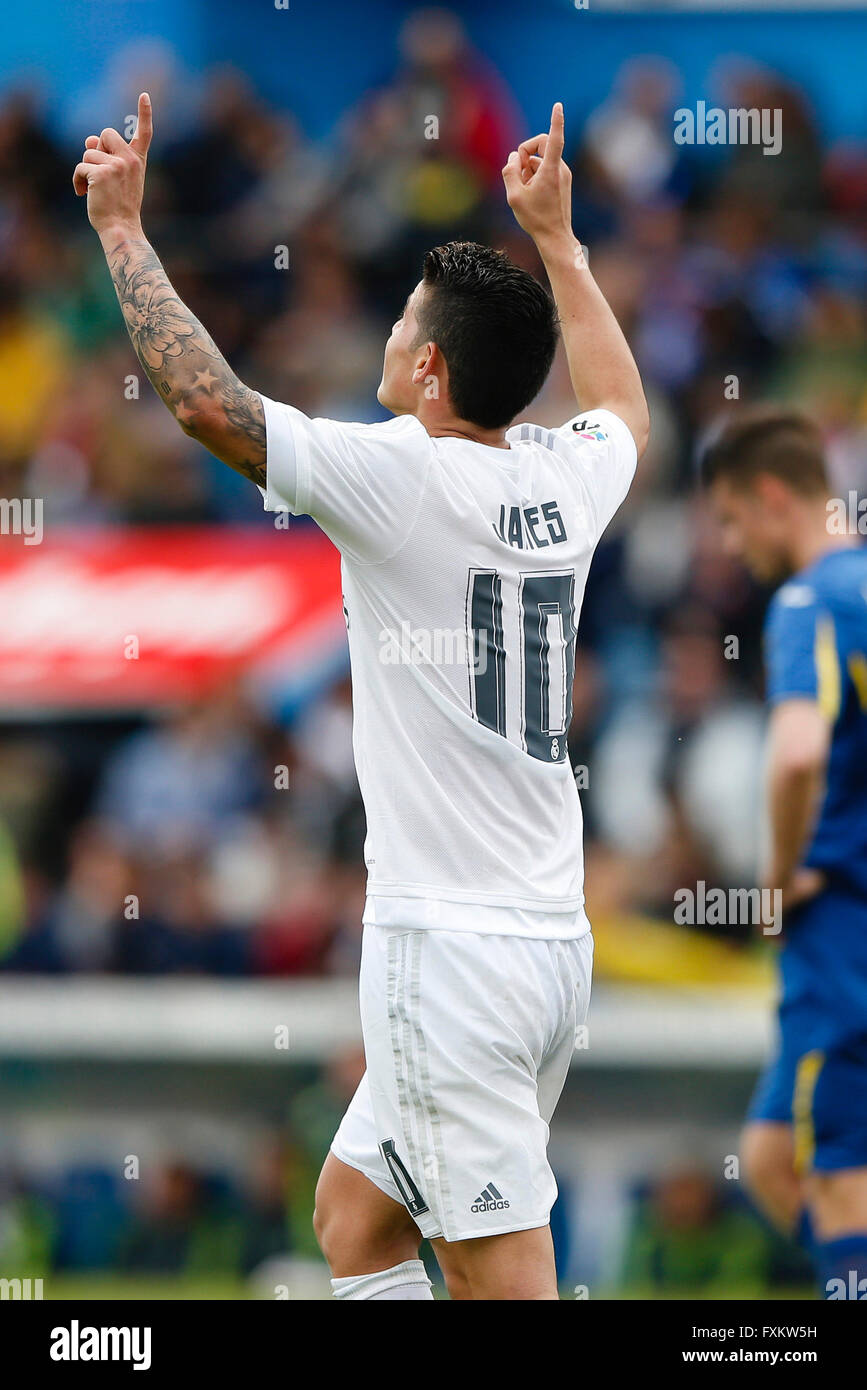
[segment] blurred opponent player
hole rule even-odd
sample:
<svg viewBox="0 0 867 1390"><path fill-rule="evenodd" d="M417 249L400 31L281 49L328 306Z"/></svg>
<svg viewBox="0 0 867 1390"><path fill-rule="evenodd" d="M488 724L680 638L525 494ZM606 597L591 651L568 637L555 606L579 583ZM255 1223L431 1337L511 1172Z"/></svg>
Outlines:
<svg viewBox="0 0 867 1390"><path fill-rule="evenodd" d="M778 1051L759 1082L748 1117L742 1150L747 1180L758 1202L782 1229L800 1233L812 1250L824 1291L832 1298L867 1298L867 551L829 525L828 482L819 430L799 413L760 408L744 412L722 432L704 457L704 473L727 545L762 582L782 582L769 607L765 632L768 699L770 703L768 802L771 838L766 887L782 890L783 918Z"/></svg>
<svg viewBox="0 0 867 1390"><path fill-rule="evenodd" d="M318 1186L316 1226L339 1299L431 1299L430 1287L418 1254L422 1234L432 1240L453 1298L554 1299L558 1296L548 1217L557 1189L546 1155L548 1127L588 1005L593 941L584 911L580 805L567 753L578 617L593 549L629 487L649 429L639 372L613 315L591 276L571 227L570 173L563 160L563 110L555 105L549 131L525 142L503 168L508 202L541 253L557 305L533 277L490 249L460 242L432 250L387 343L379 399L397 418L372 426L313 419L240 383L200 324L178 298L141 229L140 209L151 126L150 100L143 95L131 143L110 128L88 139L73 181L100 236L132 342L155 389L187 433L262 487L266 507L310 514L340 549L353 678L355 755L368 823L368 882L360 989L367 1072L334 1141ZM554 431L510 422L538 395L556 347L558 314L580 414Z"/></svg>

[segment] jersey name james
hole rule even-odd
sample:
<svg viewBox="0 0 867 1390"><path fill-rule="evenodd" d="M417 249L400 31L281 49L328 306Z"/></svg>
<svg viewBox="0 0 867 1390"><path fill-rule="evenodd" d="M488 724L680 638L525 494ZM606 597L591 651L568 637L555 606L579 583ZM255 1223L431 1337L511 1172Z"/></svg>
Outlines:
<svg viewBox="0 0 867 1390"><path fill-rule="evenodd" d="M493 523L493 528L500 540L517 549L539 549L567 541L567 532L557 500L552 500L541 504L524 507L501 504L498 522ZM540 525L544 527L543 533L538 532Z"/></svg>

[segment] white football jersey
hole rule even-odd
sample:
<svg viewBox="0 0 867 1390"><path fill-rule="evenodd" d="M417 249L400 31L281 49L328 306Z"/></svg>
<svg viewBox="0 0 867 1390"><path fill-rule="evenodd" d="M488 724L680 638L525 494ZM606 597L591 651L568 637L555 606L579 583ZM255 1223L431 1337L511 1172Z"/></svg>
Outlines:
<svg viewBox="0 0 867 1390"><path fill-rule="evenodd" d="M583 910L582 818L578 793L567 753L577 625L591 558L601 534L628 491L636 466L636 447L627 425L609 412L596 410L553 431L525 423L508 430L508 450L453 437L433 438L413 415L371 425L316 419L263 397L267 434L266 508L311 515L340 550L353 686L355 760L367 818L368 922L550 937L579 937L589 928Z"/></svg>

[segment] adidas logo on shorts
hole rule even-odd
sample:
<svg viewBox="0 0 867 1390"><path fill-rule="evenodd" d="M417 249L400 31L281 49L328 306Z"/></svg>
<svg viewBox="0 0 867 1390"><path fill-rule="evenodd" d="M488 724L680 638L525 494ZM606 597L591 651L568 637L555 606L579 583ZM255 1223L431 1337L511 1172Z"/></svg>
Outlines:
<svg viewBox="0 0 867 1390"><path fill-rule="evenodd" d="M492 1182L490 1182L471 1206L471 1212L480 1212L505 1209L510 1206L510 1202L504 1199Z"/></svg>

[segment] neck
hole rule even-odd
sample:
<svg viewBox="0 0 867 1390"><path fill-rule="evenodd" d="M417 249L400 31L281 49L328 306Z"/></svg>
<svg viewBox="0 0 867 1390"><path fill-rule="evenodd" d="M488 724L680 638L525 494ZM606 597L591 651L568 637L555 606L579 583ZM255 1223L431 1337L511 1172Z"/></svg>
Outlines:
<svg viewBox="0 0 867 1390"><path fill-rule="evenodd" d="M823 502L821 511L811 512L804 526L793 537L791 548L791 560L794 572L798 572L808 567L826 554L836 550L851 548L855 539L850 535L828 532L828 516Z"/></svg>
<svg viewBox="0 0 867 1390"><path fill-rule="evenodd" d="M465 430L454 427L426 427L428 432L433 437L451 437L462 438L470 441L508 450L511 445L505 440L503 431L485 431L477 428Z"/></svg>
<svg viewBox="0 0 867 1390"><path fill-rule="evenodd" d="M453 437L504 449L509 449L509 445L505 439L505 429L485 429L471 422L452 417L430 418L423 410L419 410L416 415L431 437Z"/></svg>

